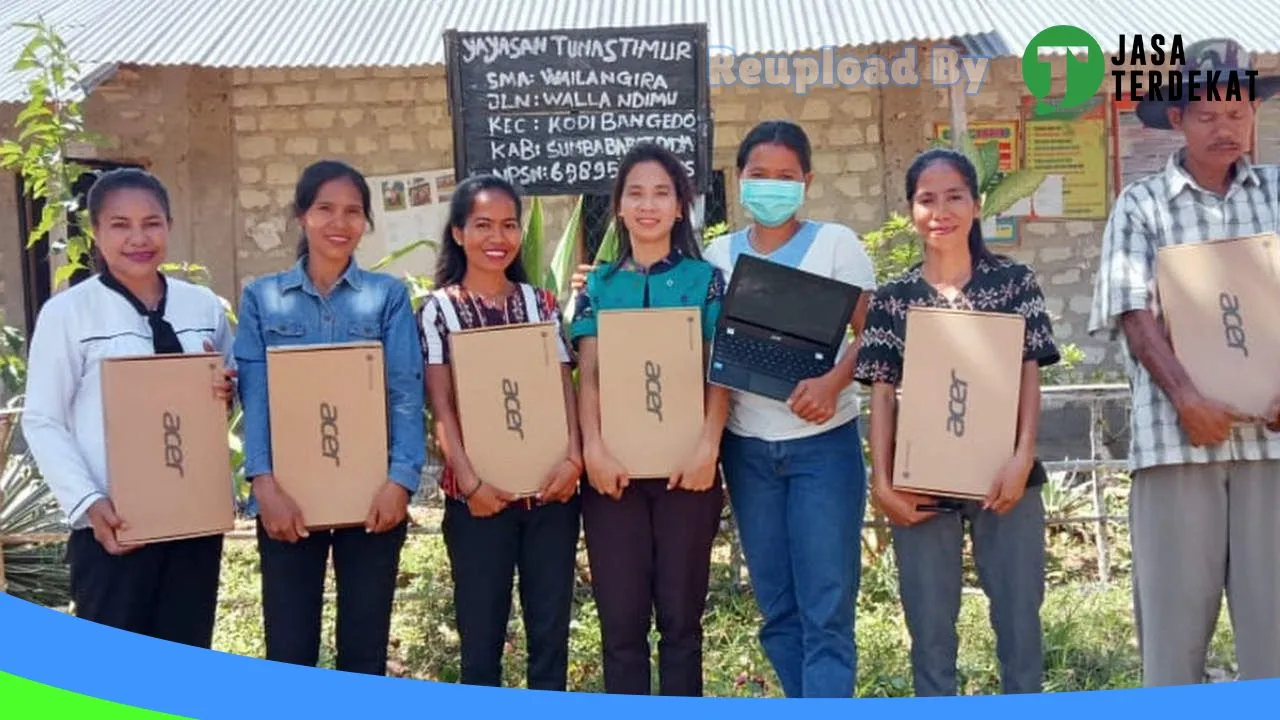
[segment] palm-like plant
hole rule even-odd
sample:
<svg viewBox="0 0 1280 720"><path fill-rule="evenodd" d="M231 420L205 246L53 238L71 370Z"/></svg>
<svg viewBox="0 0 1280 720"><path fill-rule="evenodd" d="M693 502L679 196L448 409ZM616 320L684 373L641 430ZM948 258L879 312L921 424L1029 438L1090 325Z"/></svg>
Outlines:
<svg viewBox="0 0 1280 720"><path fill-rule="evenodd" d="M65 542L34 542L62 535L67 531L58 505L47 483L43 482L36 465L28 450L14 451L14 429L18 415L13 412L17 409L19 399L14 399L5 409L7 413L0 420L0 455L3 465L0 475L0 551L3 555L3 581L8 593L20 599L50 607L67 607L70 603L69 572L64 560ZM32 542L21 542L23 537L31 538Z"/></svg>

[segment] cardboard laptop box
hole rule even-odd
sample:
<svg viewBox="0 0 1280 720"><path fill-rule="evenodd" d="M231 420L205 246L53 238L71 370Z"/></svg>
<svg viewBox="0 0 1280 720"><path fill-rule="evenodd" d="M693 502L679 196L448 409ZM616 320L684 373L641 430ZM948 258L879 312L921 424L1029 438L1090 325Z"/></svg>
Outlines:
<svg viewBox="0 0 1280 720"><path fill-rule="evenodd" d="M598 354L601 432L606 447L634 478L667 477L688 459L699 441L704 421L704 356L700 308L673 308L599 312Z"/></svg>
<svg viewBox="0 0 1280 720"><path fill-rule="evenodd" d="M552 323L530 323L450 332L450 349L457 410L467 455L481 481L522 498L536 494L552 470L565 458L569 437L556 326Z"/></svg>
<svg viewBox="0 0 1280 720"><path fill-rule="evenodd" d="M267 354L272 462L275 479L299 506L307 526L314 529L362 525L377 493L388 480L389 462L384 356L380 342L359 342L270 347Z"/></svg>
<svg viewBox="0 0 1280 720"><path fill-rule="evenodd" d="M101 371L109 496L118 513L129 525L117 534L122 543L135 544L220 534L230 531L234 523L234 506L226 405L213 395L213 383L224 362L216 352L118 357L103 360Z"/></svg>
<svg viewBox="0 0 1280 720"><path fill-rule="evenodd" d="M893 484L896 489L952 498L982 498L987 494L1001 467L1012 457L1015 449L1025 322L1023 315L914 307L908 310L903 374L896 435Z"/></svg>
<svg viewBox="0 0 1280 720"><path fill-rule="evenodd" d="M1275 321L1276 298L1280 296L1280 237L1272 233L1220 241L1162 247L1157 253L1157 294L1160 310L1175 353L1201 394L1233 406L1246 414L1263 416L1280 391L1280 375L1274 371L1280 363L1280 324Z"/></svg>

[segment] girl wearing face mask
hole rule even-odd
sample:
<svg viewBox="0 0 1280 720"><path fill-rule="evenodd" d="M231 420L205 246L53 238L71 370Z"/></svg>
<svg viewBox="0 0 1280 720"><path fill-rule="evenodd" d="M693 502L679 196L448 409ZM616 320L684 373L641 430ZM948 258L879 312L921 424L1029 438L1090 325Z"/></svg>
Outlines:
<svg viewBox="0 0 1280 720"><path fill-rule="evenodd" d="M577 493L582 467L571 359L560 328L560 312L553 293L530 285L521 257L521 201L514 187L496 176L476 176L461 182L453 194L435 279L436 289L423 305L420 317L428 388L439 441L447 461L441 484L447 499L442 528L452 572L457 627L461 640L461 680L463 684L497 686L501 684L503 652L511 608L513 577L519 567L520 593L528 646L527 687L533 689L564 691L567 677L569 633L579 521L580 500ZM555 322L570 439L562 462L549 474L538 497L517 500L478 477L469 459L458 418L449 353L449 333L462 330L543 321Z"/></svg>
<svg viewBox="0 0 1280 720"><path fill-rule="evenodd" d="M206 649L212 643L223 542L222 535L123 546L116 535L130 520L118 515L109 497L100 374L103 359L122 356L220 351L228 367L210 391L230 404L232 396L231 333L221 301L206 288L160 274L172 223L167 189L153 176L135 168L105 172L90 189L87 202L95 239L94 258L98 274L51 298L42 308L30 344L23 427L24 436L71 529L68 545L71 593L77 617L124 630Z"/></svg>
<svg viewBox="0 0 1280 720"><path fill-rule="evenodd" d="M579 344L581 369L579 398L588 485L583 491L584 530L601 624L605 691L616 694L650 694L650 620L656 609L659 644L659 682L661 695L698 696L702 694L702 620L708 586L711 550L724 502L717 472L720 439L727 412L727 390L709 385L701 441L692 455L670 478L632 478L610 452L601 438L597 356L597 312L650 307L701 307L703 338L708 344L713 337L724 287L720 272L702 259L689 215L694 194L684 166L673 153L653 144L639 144L623 158L613 192L613 207L618 220L620 258L589 273L576 305L570 336Z"/></svg>
<svg viewBox="0 0 1280 720"><path fill-rule="evenodd" d="M338 586L336 670L379 675L385 673L391 614L401 549L407 534L409 499L418 487L425 454L424 385L419 338L406 285L394 277L360 269L353 254L371 220L371 191L364 177L355 169L338 161L319 161L304 170L295 189L294 214L303 230L294 267L254 280L242 293L235 353L241 369L240 396L244 411L245 474L251 481L261 567L266 659L314 667L319 658L325 577L331 551ZM266 354L269 346L372 341L383 344L388 414L387 479L368 509L364 526L310 532L301 511L273 475Z"/></svg>
<svg viewBox="0 0 1280 720"><path fill-rule="evenodd" d="M961 604L963 531L968 523L981 585L990 600L1003 688L1006 693L1040 692L1043 663L1039 615L1044 583L1044 511L1040 491L1046 475L1034 455L1040 408L1039 369L1060 359L1044 300L1033 270L1007 258L993 255L983 243L977 173L963 153L937 148L921 154L907 171L906 188L916 231L923 240L923 261L884 285L872 299L856 367L856 380L871 387L872 497L891 521L903 608L911 639L915 694L925 696L956 694L957 619ZM941 514L919 510L930 498L892 489L897 388L902 375L908 307L916 306L1022 314L1026 321L1021 373L1007 381L1021 384L1016 451L993 480L990 491L984 501L964 501L959 512Z"/></svg>
<svg viewBox="0 0 1280 720"><path fill-rule="evenodd" d="M866 475L857 421L859 409L852 381L854 353L845 345L830 373L801 382L786 403L735 390L721 454L725 477L756 599L765 620L759 637L787 697L850 697L855 690L856 662L854 607L860 581L860 534L865 506ZM845 225L798 217L811 176L811 146L803 130L792 122L774 121L756 126L741 143L737 158L741 203L753 221L747 227L713 240L705 256L730 278L737 258L747 254L854 285L869 291L875 287L874 269L857 235ZM858 302L850 323L860 333L868 299L865 292Z"/></svg>

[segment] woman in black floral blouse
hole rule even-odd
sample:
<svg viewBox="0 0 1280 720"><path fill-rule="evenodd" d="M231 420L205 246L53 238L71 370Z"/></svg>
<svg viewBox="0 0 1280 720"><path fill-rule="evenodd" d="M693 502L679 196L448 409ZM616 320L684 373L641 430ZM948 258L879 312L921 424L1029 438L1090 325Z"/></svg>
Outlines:
<svg viewBox="0 0 1280 720"><path fill-rule="evenodd" d="M976 169L961 152L936 148L919 155L907 173L906 189L916 230L923 243L923 261L879 288L870 303L854 377L872 388L871 410L872 498L893 524L893 539L905 616L911 637L914 683L917 696L956 694L957 621L961 597L964 522L969 524L980 581L989 599L1004 693L1040 692L1043 666L1039 615L1044 585L1044 511L1040 490L1045 474L1034 454L1040 407L1039 368L1060 360L1042 293L1031 268L988 251L981 232L981 206ZM997 476L986 499L962 501L956 512L938 513L918 509L931 499L891 488L896 411L895 391L901 381L907 309L913 305L1022 314L1026 319L1016 451Z"/></svg>

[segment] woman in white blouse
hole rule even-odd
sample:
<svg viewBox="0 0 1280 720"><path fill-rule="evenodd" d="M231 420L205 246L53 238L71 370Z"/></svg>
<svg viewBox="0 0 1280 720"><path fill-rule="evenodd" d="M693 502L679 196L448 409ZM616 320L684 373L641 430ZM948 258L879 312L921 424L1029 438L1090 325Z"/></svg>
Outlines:
<svg viewBox="0 0 1280 720"><path fill-rule="evenodd" d="M23 431L36 462L59 503L72 530L68 543L71 592L76 616L106 625L193 646L211 646L223 542L221 535L137 545L123 545L116 535L129 519L118 516L108 494L100 371L102 360L115 356L218 351L231 369L232 334L219 298L206 288L162 275L171 223L168 193L156 177L135 168L105 172L89 191L88 204L95 240L94 259L100 273L51 298L41 310L30 342ZM210 390L219 398L230 403L234 370L227 369Z"/></svg>

